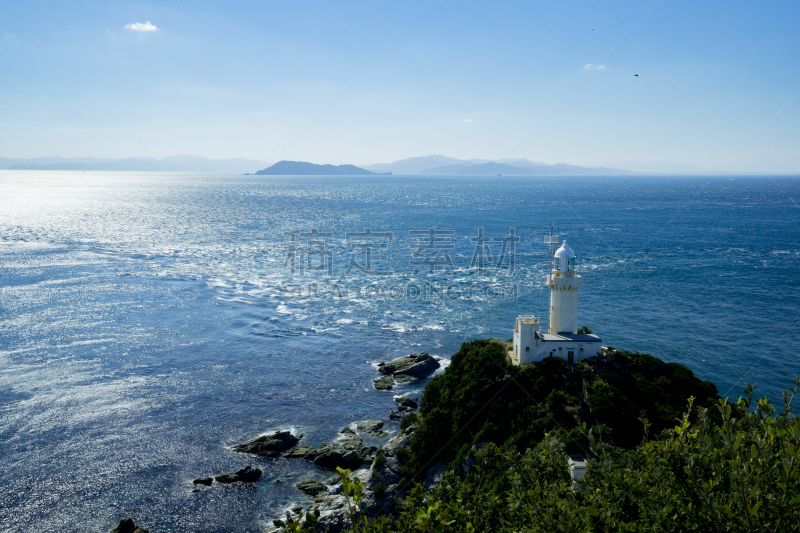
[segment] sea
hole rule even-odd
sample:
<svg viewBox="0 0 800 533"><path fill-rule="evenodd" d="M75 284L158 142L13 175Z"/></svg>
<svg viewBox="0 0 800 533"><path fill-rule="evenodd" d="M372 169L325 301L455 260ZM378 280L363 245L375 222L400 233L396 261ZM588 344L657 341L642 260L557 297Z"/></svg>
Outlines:
<svg viewBox="0 0 800 533"><path fill-rule="evenodd" d="M721 395L736 400L749 382L780 406L782 393L800 373L800 203L800 178L783 176L459 177L411 176L314 177L233 175L213 173L0 171L0 532L109 531L123 515L154 531L262 531L289 508L311 503L294 485L305 478L326 480L332 475L300 460L248 458L231 450L234 445L276 430L292 430L313 445L331 441L340 429L359 420L382 419L390 432L398 429L388 418L396 394L420 395L424 381L381 393L373 388L379 362L421 351L440 357L444 368L462 343L477 338L510 339L516 315L538 315L546 329L549 299L544 280L550 264L548 240L567 241L578 257L576 269L582 277L578 322L600 336L603 344L686 365L701 379L714 381ZM234 470L249 463L265 471L259 483L218 485L194 493L193 478Z"/></svg>

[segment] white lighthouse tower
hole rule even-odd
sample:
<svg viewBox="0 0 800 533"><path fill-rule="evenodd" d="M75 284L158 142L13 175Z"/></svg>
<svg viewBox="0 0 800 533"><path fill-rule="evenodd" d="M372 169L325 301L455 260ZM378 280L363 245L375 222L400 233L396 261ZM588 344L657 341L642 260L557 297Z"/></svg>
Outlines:
<svg viewBox="0 0 800 533"><path fill-rule="evenodd" d="M549 333L554 335L563 334L577 334L577 295L582 283L581 277L575 273L575 255L565 240L561 246L554 254L550 273L547 278L547 284L550 290Z"/></svg>
<svg viewBox="0 0 800 533"><path fill-rule="evenodd" d="M559 357L564 359L571 365L584 358L601 355L601 339L595 334L578 334L577 309L577 294L582 284L582 279L575 271L575 254L564 240L559 249L553 250L559 241L552 234L544 242L550 246L551 268L546 280L550 293L550 308L548 333L540 333L540 318L532 315L519 315L515 323L513 339L513 347L509 354L513 364L524 365L539 362L549 357Z"/></svg>

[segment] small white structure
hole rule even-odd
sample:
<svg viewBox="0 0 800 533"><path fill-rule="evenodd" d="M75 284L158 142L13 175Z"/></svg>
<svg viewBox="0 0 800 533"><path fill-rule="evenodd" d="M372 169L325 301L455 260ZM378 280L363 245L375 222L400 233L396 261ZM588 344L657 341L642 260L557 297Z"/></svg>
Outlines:
<svg viewBox="0 0 800 533"><path fill-rule="evenodd" d="M575 273L575 255L565 241L558 250L553 252L554 242L551 236L551 270L547 278L547 284L550 290L550 308L548 333L542 334L540 328L540 318L530 315L521 315L517 317L514 329L512 363L519 365L524 365L538 362L548 357L561 357L571 364L577 363L580 359L599 355L601 350L601 339L595 334L577 334L577 293L582 283L581 277Z"/></svg>
<svg viewBox="0 0 800 533"><path fill-rule="evenodd" d="M579 482L584 476L588 465L583 456L570 456L567 461L573 483L573 489L578 489L581 485Z"/></svg>

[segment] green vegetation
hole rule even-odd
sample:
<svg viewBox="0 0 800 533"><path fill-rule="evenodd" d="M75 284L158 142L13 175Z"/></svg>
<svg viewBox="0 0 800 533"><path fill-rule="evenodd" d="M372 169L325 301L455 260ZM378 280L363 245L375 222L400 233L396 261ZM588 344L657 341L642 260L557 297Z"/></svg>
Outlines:
<svg viewBox="0 0 800 533"><path fill-rule="evenodd" d="M376 485L374 490L375 496L375 497L379 499L383 499L385 496L386 489L389 487L385 483L381 482Z"/></svg>
<svg viewBox="0 0 800 533"><path fill-rule="evenodd" d="M562 358L549 358L538 364L516 367L510 364L503 343L492 340L477 340L464 344L453 357L446 372L433 378L426 387L420 405L419 418L403 424L417 424L410 445L411 457L403 469L403 483L422 480L426 468L441 460L451 468L458 468L473 448L484 442L492 442L502 447L510 446L520 452L537 444L548 433L563 444L568 453L586 454L588 442L578 429L580 417L607 435L610 441L623 448L633 448L641 439L641 417L650 419L654 433L671 426L681 414L687 397L694 396L698 406L709 407L719 401L714 383L698 380L687 367L674 363L668 364L648 355L614 351L606 355L582 361L578 373L572 373ZM586 382L586 404L582 407L578 395Z"/></svg>
<svg viewBox="0 0 800 533"><path fill-rule="evenodd" d="M373 463L375 471L379 469L385 464L384 448L380 448L376 451Z"/></svg>
<svg viewBox="0 0 800 533"><path fill-rule="evenodd" d="M656 439L644 441L632 450L624 450L601 440L594 430L583 427L593 455L586 475L579 487L573 489L562 445L549 435L526 453L489 444L476 454L477 462L468 474L446 473L441 483L428 492L419 483L399 505L397 515L358 522L356 531L368 533L405 532L436 533L488 531L496 532L573 531L604 532L800 532L800 420L790 414L792 394L784 396L784 410L778 415L765 397L753 403L753 387L747 386L746 397L733 404L721 399L713 409L721 423L713 423L710 409L695 407L693 398L677 424ZM485 480L501 475L501 489L486 490ZM644 419L641 426L648 435L649 423ZM353 506L356 519L361 510Z"/></svg>
<svg viewBox="0 0 800 533"><path fill-rule="evenodd" d="M577 330L577 333L580 334L592 334L592 331L586 326L582 326L581 328Z"/></svg>
<svg viewBox="0 0 800 533"><path fill-rule="evenodd" d="M408 492L406 498L395 503L393 515L366 519L363 485L341 470L353 532L539 532L562 531L613 532L800 532L800 422L790 411L799 383L784 393L782 409L778 413L767 398L754 399L751 385L735 404L719 398L713 384L699 380L683 365L668 364L648 355L614 351L582 362L573 374L559 358L521 368L508 365L502 347L492 341L475 341L463 345L444 374L433 379L425 390L410 447L406 449L404 471ZM443 459L450 467L440 483L428 490L418 481L425 467ZM588 469L579 486L573 484L567 464L567 455L579 450L588 460ZM283 523L287 531L316 531L316 516L309 516L305 525ZM585 386L587 408L581 423L581 401L573 394ZM470 469L462 469L462 461L469 456Z"/></svg>

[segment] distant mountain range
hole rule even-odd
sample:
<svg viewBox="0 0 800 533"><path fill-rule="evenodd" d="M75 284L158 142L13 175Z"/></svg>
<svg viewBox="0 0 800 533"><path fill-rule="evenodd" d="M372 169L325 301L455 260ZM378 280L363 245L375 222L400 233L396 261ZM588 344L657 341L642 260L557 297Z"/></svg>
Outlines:
<svg viewBox="0 0 800 533"><path fill-rule="evenodd" d="M650 174L704 174L706 170L696 166L686 164L661 162L644 163L626 162L612 165L616 168L600 167L585 167L561 163L551 164L529 161L525 159L509 159L493 160L479 159L461 160L441 155L431 155L400 160L393 163L368 165L363 168L370 170L383 172L390 171L395 174L452 175L615 175L623 175L635 173Z"/></svg>
<svg viewBox="0 0 800 533"><path fill-rule="evenodd" d="M218 159L187 155L180 155L161 158L129 158L121 159L99 158L70 158L63 160L57 157L24 159L0 158L0 169L32 170L125 171L194 171L240 173L253 173L261 175L371 175L380 174L419 175L616 175L634 174L706 174L707 170L693 165L660 161L647 163L626 161L613 163L608 167L585 167L561 163L549 164L518 159L505 159L497 160L475 159L465 160L439 155L433 155L408 158L390 163L376 164L359 167L352 165L324 165L295 161L281 161L270 166L269 162L242 158Z"/></svg>
<svg viewBox="0 0 800 533"><path fill-rule="evenodd" d="M336 166L328 164L320 165L306 162L290 161L280 161L269 167L262 170L257 171L255 175L360 175L378 175L378 173L367 170L351 165L340 165Z"/></svg>
<svg viewBox="0 0 800 533"><path fill-rule="evenodd" d="M112 171L207 171L244 173L270 165L266 162L241 158L221 159L211 159L199 156L180 155L165 157L160 159L150 158L128 158L122 159L98 158L68 158L64 160L57 157L46 158L42 157L30 159L14 159L0 158L0 168L19 170L89 170Z"/></svg>
<svg viewBox="0 0 800 533"><path fill-rule="evenodd" d="M599 167L581 167L560 163L552 165L540 164L532 164L526 167L492 162L478 164L463 164L463 163L432 168L425 170L420 174L441 175L482 175L486 176L503 175L524 175L528 176L541 175L613 175L630 174L630 171Z"/></svg>

